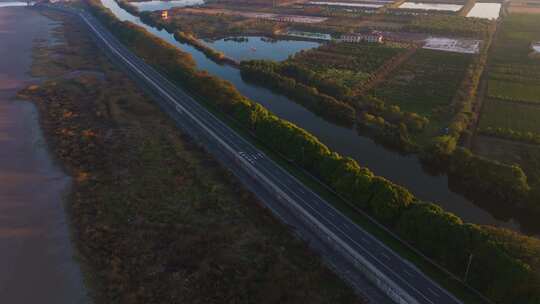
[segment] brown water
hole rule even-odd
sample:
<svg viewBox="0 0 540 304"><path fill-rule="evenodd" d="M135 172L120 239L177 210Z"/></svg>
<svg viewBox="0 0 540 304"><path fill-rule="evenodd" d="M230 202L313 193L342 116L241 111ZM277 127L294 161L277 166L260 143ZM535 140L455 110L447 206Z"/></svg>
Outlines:
<svg viewBox="0 0 540 304"><path fill-rule="evenodd" d="M37 110L31 103L14 99L16 92L35 80L28 76L31 60L33 40L48 38L53 22L35 11L19 7L2 7L0 11L0 303L13 304L47 303L61 304L88 303L78 263L74 260L66 216L63 205L63 198L70 184L70 179L52 162L39 127Z"/></svg>

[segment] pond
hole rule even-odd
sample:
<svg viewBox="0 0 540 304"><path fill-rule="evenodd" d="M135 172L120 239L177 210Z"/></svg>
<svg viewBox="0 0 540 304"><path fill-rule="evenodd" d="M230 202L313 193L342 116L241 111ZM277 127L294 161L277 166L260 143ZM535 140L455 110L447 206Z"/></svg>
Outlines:
<svg viewBox="0 0 540 304"><path fill-rule="evenodd" d="M245 60L268 59L279 61L287 59L290 55L302 50L319 47L320 43L307 41L293 40L275 40L257 36L252 36L250 37L239 37L222 39L211 42L206 42L207 45L226 54L227 56L239 61Z"/></svg>
<svg viewBox="0 0 540 304"><path fill-rule="evenodd" d="M157 36L169 42L182 50L191 54L196 62L199 69L207 71L211 74L229 81L244 95L260 103L278 116L291 122L305 129L317 137L332 150L353 158L376 173L408 188L420 199L435 202L447 210L460 216L464 221L480 224L488 224L518 230L530 234L538 234L536 222L521 225L515 220L507 216L497 218L488 212L449 188L447 176L443 175L433 176L426 172L417 157L413 155L404 156L387 149L368 138L359 136L355 130L337 126L326 121L289 99L264 88L251 84L242 78L238 69L225 65L216 64L199 51L188 45L177 42L171 34L144 24L139 18L130 14L118 6L114 0L102 0L103 4L110 9L119 19L132 21ZM294 52L287 52L286 57Z"/></svg>
<svg viewBox="0 0 540 304"><path fill-rule="evenodd" d="M458 12L463 6L461 5L454 4L432 3L410 2L405 2L398 8L405 9L429 10L448 11Z"/></svg>
<svg viewBox="0 0 540 304"><path fill-rule="evenodd" d="M194 5L199 5L204 3L204 0L176 0L172 1L153 1L133 2L129 2L135 6L141 11L146 11L167 10L176 7L182 7Z"/></svg>
<svg viewBox="0 0 540 304"><path fill-rule="evenodd" d="M488 19L497 19L499 16L501 8L501 3L476 3L469 13L468 12L467 17L474 17Z"/></svg>

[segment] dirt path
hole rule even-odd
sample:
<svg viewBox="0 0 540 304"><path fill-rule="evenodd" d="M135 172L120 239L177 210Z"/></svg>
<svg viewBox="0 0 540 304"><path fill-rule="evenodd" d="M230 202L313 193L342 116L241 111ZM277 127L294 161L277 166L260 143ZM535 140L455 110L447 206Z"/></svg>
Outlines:
<svg viewBox="0 0 540 304"><path fill-rule="evenodd" d="M474 144L475 139L478 135L478 130L483 110L487 96L488 85L489 75L489 71L491 56L492 46L498 36L498 32L500 31L500 20L496 26L495 31L491 35L489 48L487 51L487 56L485 64L482 73L477 91L476 101L475 102L472 110L474 115L473 120L468 127L471 133L471 135L462 142L462 145L467 148L472 149Z"/></svg>
<svg viewBox="0 0 540 304"><path fill-rule="evenodd" d="M44 142L38 122L38 114L33 104L13 99L18 91L33 81L27 74L31 63L33 40L46 38L53 22L28 8L0 8L0 187L0 302L12 304L41 303L39 304L87 303L78 264L74 260L63 204L63 197L70 184L70 179L52 162Z"/></svg>

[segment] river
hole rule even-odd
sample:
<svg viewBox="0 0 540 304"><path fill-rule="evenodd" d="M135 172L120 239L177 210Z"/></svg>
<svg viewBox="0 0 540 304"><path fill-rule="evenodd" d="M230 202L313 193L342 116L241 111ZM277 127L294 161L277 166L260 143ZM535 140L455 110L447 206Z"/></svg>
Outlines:
<svg viewBox="0 0 540 304"><path fill-rule="evenodd" d="M130 21L143 27L155 35L169 42L182 50L191 54L196 62L199 69L207 71L211 74L227 80L234 84L242 94L260 103L280 117L290 121L305 129L316 136L331 149L341 154L356 159L361 165L369 168L374 172L408 188L420 199L437 203L446 210L460 216L464 221L480 224L485 224L508 228L528 234L538 235L539 230L536 224L524 225L519 223L514 219L505 217L503 212L499 212L499 217L496 217L462 196L449 189L447 175L433 176L426 172L417 157L413 155L405 156L387 149L368 138L359 136L355 130L345 128L329 123L306 109L283 96L261 87L245 82L241 77L238 69L225 65L220 65L210 60L199 51L188 45L177 42L172 35L164 30L159 30L144 23L137 17L120 8L114 0L102 0L103 5L109 8L119 19ZM289 49L281 46L279 58L285 58L300 49L293 47ZM264 48L264 43L258 42L257 52ZM238 48L246 47L240 42L236 42ZM232 48L231 44L227 44L227 48Z"/></svg>
<svg viewBox="0 0 540 304"><path fill-rule="evenodd" d="M39 81L27 75L32 61L32 49L34 39L52 39L49 35L54 22L32 10L7 6L18 6L22 4L2 2L0 10L0 191L0 303L19 304L33 303L54 304L67 304L88 303L78 263L74 260L68 222L63 203L71 182L69 177L53 162L46 145L39 125L38 112L33 103L15 99L16 93L28 85Z"/></svg>

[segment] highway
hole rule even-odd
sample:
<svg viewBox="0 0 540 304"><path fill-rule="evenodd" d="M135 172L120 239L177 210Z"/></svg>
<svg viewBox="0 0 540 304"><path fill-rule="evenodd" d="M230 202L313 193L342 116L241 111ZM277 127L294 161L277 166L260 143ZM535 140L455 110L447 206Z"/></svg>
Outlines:
<svg viewBox="0 0 540 304"><path fill-rule="evenodd" d="M161 101L170 105L168 114L177 119L181 119L195 128L233 157L237 163L255 180L273 193L286 206L295 211L297 216L308 222L329 240L342 250L354 263L358 262L368 268L378 276L398 287L392 291L400 294L405 293L411 297L401 303L444 304L456 304L461 302L426 276L413 265L399 256L360 227L353 223L344 215L282 168L254 146L216 117L180 88L172 83L125 47L91 15L81 10L75 13L81 18L104 48L108 49L110 55L139 81L152 90Z"/></svg>

